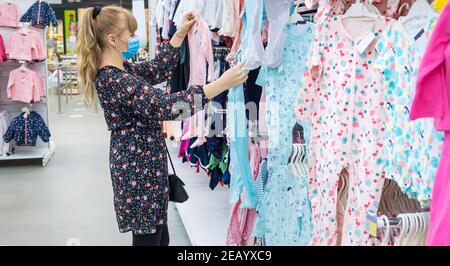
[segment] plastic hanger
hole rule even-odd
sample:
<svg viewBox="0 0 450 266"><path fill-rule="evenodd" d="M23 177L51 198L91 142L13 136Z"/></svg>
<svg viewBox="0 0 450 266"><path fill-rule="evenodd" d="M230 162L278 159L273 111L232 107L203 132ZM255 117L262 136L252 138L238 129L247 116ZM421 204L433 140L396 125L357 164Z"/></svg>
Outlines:
<svg viewBox="0 0 450 266"><path fill-rule="evenodd" d="M294 144L296 148L296 155L293 161L293 165L291 166L293 166L292 171L294 176L298 176L299 174L297 167L298 161L301 155L301 149L299 145L298 144Z"/></svg>
<svg viewBox="0 0 450 266"><path fill-rule="evenodd" d="M423 213L417 213L415 218L416 218L418 226L417 229L418 230L416 236L415 240L416 245L423 245L422 242L423 237L423 233L425 230L425 222L423 218Z"/></svg>
<svg viewBox="0 0 450 266"><path fill-rule="evenodd" d="M420 245L424 246L426 243L426 236L428 231L429 217L429 213L425 212L426 213L420 213L420 218L422 222L422 230L420 235L419 244Z"/></svg>
<svg viewBox="0 0 450 266"><path fill-rule="evenodd" d="M342 18L344 19L349 18L370 18L375 19L377 16L369 10L365 4L363 4L360 0L356 0L354 4L352 4L345 14L344 14Z"/></svg>
<svg viewBox="0 0 450 266"><path fill-rule="evenodd" d="M389 242L391 233L391 228L389 220L387 216L386 215L382 215L381 218L383 222L385 227L383 228L382 233L383 231L383 236L382 240L380 244L380 246L387 246Z"/></svg>
<svg viewBox="0 0 450 266"><path fill-rule="evenodd" d="M293 144L292 147L292 149L288 159L288 164L291 164L293 159L294 152L295 146L295 144Z"/></svg>
<svg viewBox="0 0 450 266"><path fill-rule="evenodd" d="M399 237L399 241L398 246L403 246L405 241L406 236L407 236L410 229L410 225L409 220L406 214L403 214L399 215L401 218L401 225L402 223L401 229L401 233Z"/></svg>
<svg viewBox="0 0 450 266"><path fill-rule="evenodd" d="M24 113L24 118L27 118L30 114L30 113L32 110L32 106L33 104L31 103L27 105L28 106L23 107L21 111Z"/></svg>
<svg viewBox="0 0 450 266"><path fill-rule="evenodd" d="M293 144L293 149L292 153L293 153L292 159L290 163L290 170L293 175L296 175L295 162L296 159L298 154L298 146L295 144Z"/></svg>
<svg viewBox="0 0 450 266"><path fill-rule="evenodd" d="M380 16L378 15L382 15L381 14L377 8L373 5L373 1L371 0L368 0L364 1L364 4L369 11L370 12L374 14Z"/></svg>
<svg viewBox="0 0 450 266"><path fill-rule="evenodd" d="M308 175L308 171L307 154L307 148L305 144L300 144L303 150L303 154L301 163L300 165L302 173L302 176L306 176Z"/></svg>
<svg viewBox="0 0 450 266"><path fill-rule="evenodd" d="M25 72L29 70L29 69L26 64L26 62L22 62L21 66L19 68L20 71Z"/></svg>
<svg viewBox="0 0 450 266"><path fill-rule="evenodd" d="M301 144L298 145L299 149L299 155L296 164L295 163L297 175L300 176L303 174L303 170L302 168L304 153L305 152L304 148L305 147Z"/></svg>
<svg viewBox="0 0 450 266"><path fill-rule="evenodd" d="M428 212L424 212L426 213L422 213L422 217L424 225L424 229L422 233L421 244L425 246L426 244L426 240L429 226L430 218L430 213Z"/></svg>
<svg viewBox="0 0 450 266"><path fill-rule="evenodd" d="M410 218L411 227L406 241L406 245L409 246L415 245L415 241L418 231L418 225L417 221L416 216L415 214L408 214L409 220Z"/></svg>
<svg viewBox="0 0 450 266"><path fill-rule="evenodd" d="M293 14L290 16L289 21L292 24L297 24L298 22L305 23L305 21L301 15L299 14L298 9L302 1L298 0L298 2L295 7Z"/></svg>
<svg viewBox="0 0 450 266"><path fill-rule="evenodd" d="M406 2L404 3L398 8L397 13L397 17L400 17L402 13L404 8L406 7L409 13L410 6L408 2Z"/></svg>
<svg viewBox="0 0 450 266"><path fill-rule="evenodd" d="M30 23L23 23L23 25L21 29L20 28L20 33L30 33L29 24Z"/></svg>
<svg viewBox="0 0 450 266"><path fill-rule="evenodd" d="M433 12L434 12L430 4L425 0L416 0L412 5L410 8L408 13L403 20L403 23L412 19L419 17L427 17ZM399 11L400 13L400 8Z"/></svg>
<svg viewBox="0 0 450 266"><path fill-rule="evenodd" d="M289 170L290 170L292 175L295 175L295 167L294 165L295 159L297 156L297 145L295 144L292 145L292 150L291 154L292 156L288 165L289 165Z"/></svg>
<svg viewBox="0 0 450 266"><path fill-rule="evenodd" d="M420 226L418 218L418 215L415 213L413 213L409 215L412 223L411 236L410 236L408 245L413 246L417 245L417 236L419 235L420 231Z"/></svg>
<svg viewBox="0 0 450 266"><path fill-rule="evenodd" d="M405 246L409 246L412 245L412 239L417 230L416 229L416 225L415 220L413 216L414 215L410 213L406 215L409 222L409 229L408 233L405 238L404 243Z"/></svg>
<svg viewBox="0 0 450 266"><path fill-rule="evenodd" d="M404 225L403 230L404 230L403 235L402 239L401 237L401 243L400 241L399 246L405 246L407 241L408 236L410 232L411 225L410 220L408 214L403 214L404 219L402 221Z"/></svg>

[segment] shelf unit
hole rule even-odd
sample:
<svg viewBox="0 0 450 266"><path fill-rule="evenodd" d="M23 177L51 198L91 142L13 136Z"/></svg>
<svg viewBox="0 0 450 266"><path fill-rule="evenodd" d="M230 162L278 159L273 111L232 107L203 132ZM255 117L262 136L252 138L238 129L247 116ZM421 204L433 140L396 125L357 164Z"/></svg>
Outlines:
<svg viewBox="0 0 450 266"><path fill-rule="evenodd" d="M14 149L15 150L14 154L9 155L0 155L0 161L22 160L31 159L42 159L42 165L45 166L54 154L56 145L52 139L46 144L39 137L35 147L22 146L15 146ZM20 67L21 63L11 60L4 62L0 62L0 110L5 110L8 112L10 120L11 120L22 113L21 109L27 105L27 103L11 101L7 96L7 86L10 72ZM47 98L33 104L32 110L35 111L41 115L44 121L51 131L51 127L49 119L49 107ZM32 70L37 72L44 80L44 84L47 96L49 95L47 83L48 71L48 61L46 60L42 62L30 64L27 67ZM19 19L35 1L33 0L23 0L21 1L14 1L18 8ZM8 44L11 33L21 29L17 28L0 27L0 33L5 44ZM38 32L40 35L44 48L47 54L47 44L46 39L47 33L47 29L43 29L35 28L30 26L29 28ZM0 0L0 3L8 2L5 0ZM9 123L12 121L6 121Z"/></svg>

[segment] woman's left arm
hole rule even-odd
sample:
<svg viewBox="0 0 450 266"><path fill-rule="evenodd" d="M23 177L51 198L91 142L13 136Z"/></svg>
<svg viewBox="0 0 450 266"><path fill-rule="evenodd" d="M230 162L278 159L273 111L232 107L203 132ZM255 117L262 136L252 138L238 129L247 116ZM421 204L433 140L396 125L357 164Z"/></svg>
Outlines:
<svg viewBox="0 0 450 266"><path fill-rule="evenodd" d="M183 41L192 27L197 21L197 20L192 12L187 12L183 17L179 27L170 41L170 43L162 46L160 54L153 60L149 62L134 64L134 72L145 80L151 85L155 85L168 80L171 76L173 71L177 65L180 53L180 47Z"/></svg>
<svg viewBox="0 0 450 266"><path fill-rule="evenodd" d="M156 85L166 81L170 78L178 62L180 51L179 47L173 47L172 44L168 44L161 47L161 52L152 60L148 62L133 64L134 72L141 77L151 85Z"/></svg>

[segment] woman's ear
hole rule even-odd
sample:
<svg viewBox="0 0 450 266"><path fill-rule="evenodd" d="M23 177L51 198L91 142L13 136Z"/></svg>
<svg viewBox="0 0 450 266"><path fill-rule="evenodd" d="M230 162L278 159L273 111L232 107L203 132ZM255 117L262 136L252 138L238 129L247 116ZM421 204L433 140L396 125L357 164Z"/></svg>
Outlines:
<svg viewBox="0 0 450 266"><path fill-rule="evenodd" d="M107 41L110 46L114 48L117 48L117 42L116 44L117 39L113 34L109 34L107 37Z"/></svg>

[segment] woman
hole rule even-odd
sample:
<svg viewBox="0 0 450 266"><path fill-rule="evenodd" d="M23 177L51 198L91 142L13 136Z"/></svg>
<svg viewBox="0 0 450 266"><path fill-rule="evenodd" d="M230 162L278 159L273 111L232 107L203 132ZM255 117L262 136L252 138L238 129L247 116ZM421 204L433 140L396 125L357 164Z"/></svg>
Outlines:
<svg viewBox="0 0 450 266"><path fill-rule="evenodd" d="M246 81L247 75L242 69L242 63L232 68L216 81L204 86L192 86L185 91L174 94L169 94L151 87L168 79L175 67L179 56L179 48L192 26L197 22L191 11L185 14L177 31L168 45L162 47L160 54L153 61L139 64L130 64L126 60L134 56L139 48L139 40L134 34L137 28L137 22L129 11L119 7L109 6L101 8L89 8L81 18L78 47L80 84L84 89L85 99L88 104L93 102L95 89L96 90L104 113L108 128L111 132L110 153L110 166L114 197L114 203L119 230L123 233L133 231L133 245L169 245L169 237L167 222L168 198L169 193L167 159L161 125L162 121L176 119L180 114L171 110L184 105L189 107L186 111L191 113L198 108L194 108L194 98L201 99L202 106L211 98L232 87L237 86Z"/></svg>

